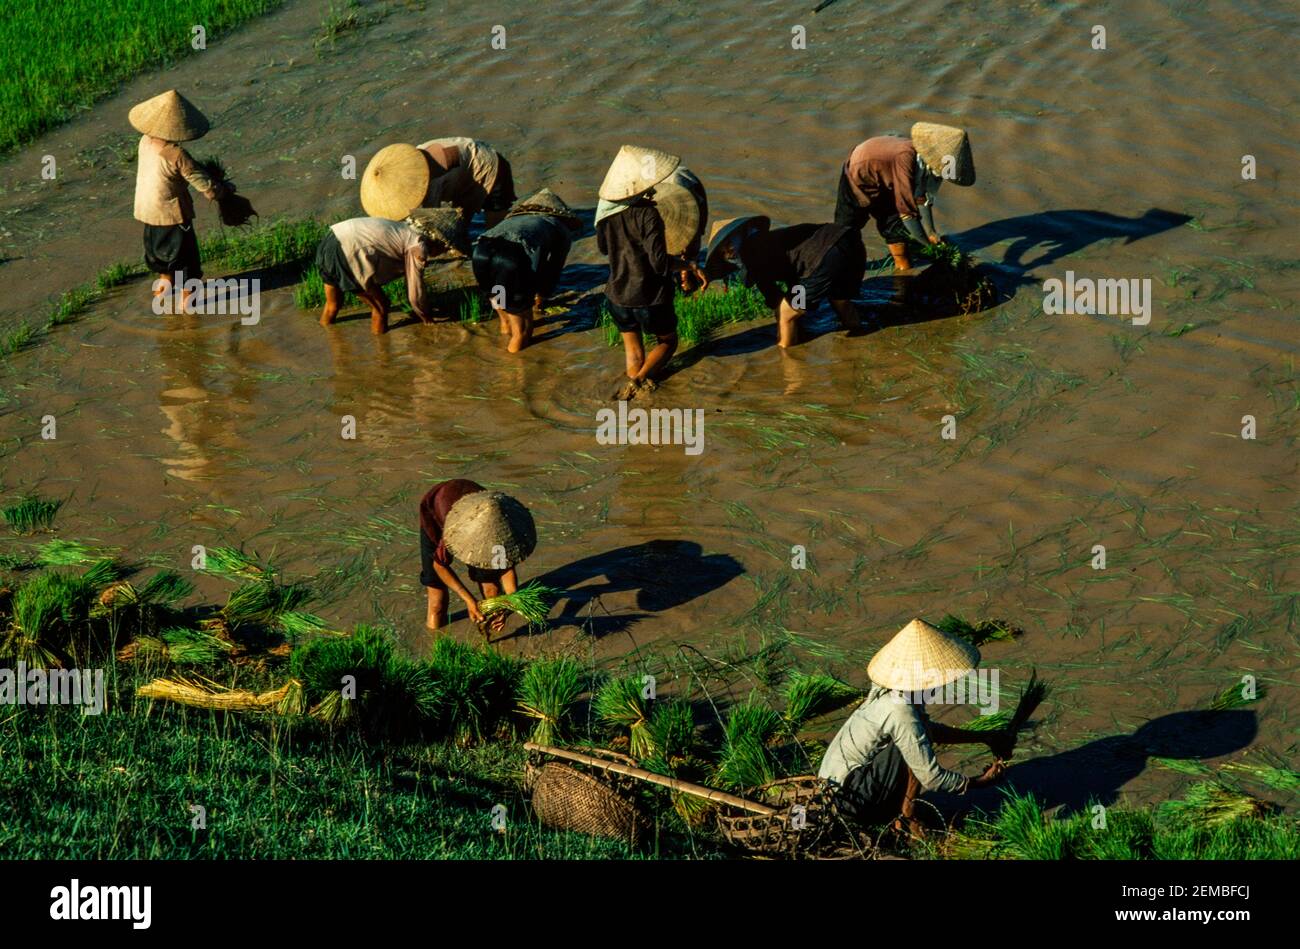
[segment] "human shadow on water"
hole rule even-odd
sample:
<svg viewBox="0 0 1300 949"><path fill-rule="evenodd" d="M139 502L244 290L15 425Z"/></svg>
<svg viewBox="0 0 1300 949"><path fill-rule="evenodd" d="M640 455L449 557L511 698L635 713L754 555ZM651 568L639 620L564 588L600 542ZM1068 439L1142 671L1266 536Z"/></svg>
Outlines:
<svg viewBox="0 0 1300 949"><path fill-rule="evenodd" d="M1045 211L990 222L947 237L967 253L1008 240L1012 242L996 266L1018 281L1025 282L1028 271L1046 266L1102 240L1123 238L1126 244L1182 226L1192 219L1190 215L1150 207L1139 217L1126 217L1102 211L1071 209ZM1027 259L1037 248L1038 256Z"/></svg>
<svg viewBox="0 0 1300 949"><path fill-rule="evenodd" d="M745 571L735 558L725 554L704 555L702 547L696 542L681 540L653 540L612 550L580 559L536 578L542 584L564 590L564 609L548 623L553 628L578 625L596 638L625 630L650 614L667 611L721 587ZM636 591L635 602L637 612L612 614L604 610L599 598L604 596ZM515 631L504 639L527 634L525 629ZM604 583L587 582L604 577Z"/></svg>
<svg viewBox="0 0 1300 949"><path fill-rule="evenodd" d="M945 795L926 796L942 811L974 807L991 814L999 808L1003 791L1010 790L1022 796L1031 793L1048 809L1059 807L1061 816L1085 810L1091 804L1112 805L1120 799L1119 788L1145 771L1151 757L1192 760L1223 756L1250 745L1257 733L1256 713L1245 710L1175 712L1149 721L1130 734L1108 736L1058 754L1012 763L1004 780L994 787L979 789L960 799Z"/></svg>

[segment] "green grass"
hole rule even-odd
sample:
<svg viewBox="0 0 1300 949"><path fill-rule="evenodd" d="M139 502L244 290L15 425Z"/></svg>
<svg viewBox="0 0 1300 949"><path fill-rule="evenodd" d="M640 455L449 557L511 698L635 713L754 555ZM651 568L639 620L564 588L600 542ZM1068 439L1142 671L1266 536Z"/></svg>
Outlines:
<svg viewBox="0 0 1300 949"><path fill-rule="evenodd" d="M131 77L196 53L191 46L191 26L203 24L209 49L237 25L280 6L281 0L115 0L110 4L73 0L45 3L38 0L15 0L7 4L0 25L0 75L6 77L0 87L0 153L8 152L81 111ZM196 104L202 109L206 105L200 95Z"/></svg>
<svg viewBox="0 0 1300 949"><path fill-rule="evenodd" d="M737 285L724 290L714 289L690 295L678 293L674 300L679 341L686 346L692 346L709 338L722 328L733 324L771 317L772 313L758 289ZM597 324L603 333L607 344L613 346L620 344L621 336L607 308L603 306Z"/></svg>

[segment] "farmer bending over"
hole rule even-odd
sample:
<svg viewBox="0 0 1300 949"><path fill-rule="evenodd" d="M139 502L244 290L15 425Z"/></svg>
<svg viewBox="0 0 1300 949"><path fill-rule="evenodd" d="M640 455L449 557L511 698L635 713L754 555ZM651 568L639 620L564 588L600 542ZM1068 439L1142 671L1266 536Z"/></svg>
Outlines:
<svg viewBox="0 0 1300 949"><path fill-rule="evenodd" d="M973 788L990 785L1000 777L1013 750L1013 736L1006 731L965 731L930 721L921 703L909 699L924 690L944 686L970 673L979 662L978 649L915 618L875 655L867 668L873 688L830 743L818 774L839 787L844 810L863 824L881 824L902 816L913 835L924 835L913 810L920 790L964 793ZM971 778L942 767L937 760L931 743L986 743L996 759L980 776Z"/></svg>
<svg viewBox="0 0 1300 949"><path fill-rule="evenodd" d="M581 229L580 220L559 197L548 189L543 189L514 207L502 222L484 233L475 244L472 261L475 278L481 290L488 294L500 321L501 333L509 336L508 351L515 354L531 342L536 311L541 309L558 282L572 244L573 233Z"/></svg>
<svg viewBox="0 0 1300 949"><path fill-rule="evenodd" d="M499 492L489 492L475 482L459 478L437 484L422 498L419 507L421 582L427 589L427 628L435 630L445 627L448 621L448 592L454 592L464 603L471 618L490 639L491 632L503 630L508 614L503 610L486 621L479 605L481 600L518 590L516 566L530 555L536 544L535 526L530 512L520 502ZM453 557L469 565L469 580L478 584L481 597L476 599L452 568Z"/></svg>
<svg viewBox="0 0 1300 949"><path fill-rule="evenodd" d="M920 245L939 244L943 241L933 222L933 201L945 177L962 187L975 183L975 169L968 137L963 129L929 123L915 123L910 138L886 135L871 138L856 146L843 166L839 182L834 222L861 231L868 219L874 219L878 232L886 242L896 268L902 271L911 269L907 243L909 239Z"/></svg>
<svg viewBox="0 0 1300 949"><path fill-rule="evenodd" d="M360 192L362 206L368 215L401 221L412 207L436 208L448 204L460 209L468 222L482 209L488 228L500 222L516 199L511 164L487 143L463 137L432 139L419 145L397 144L386 146L371 159L363 173Z"/></svg>
<svg viewBox="0 0 1300 949"><path fill-rule="evenodd" d="M188 189L192 186L210 200L219 200L227 190L225 183L213 179L179 143L200 139L209 129L209 122L194 105L173 89L133 106L129 113L130 124L142 134L138 148L138 165L133 217L144 224L144 254L146 266L155 275L154 296L171 293L174 279L181 284L181 311L188 305L188 292L183 289L185 281L203 277L193 218L195 213L193 201Z"/></svg>
<svg viewBox="0 0 1300 949"><path fill-rule="evenodd" d="M865 252L860 238L850 228L835 224L801 224L772 230L766 216L749 216L719 222L713 229L706 261L706 272L717 277L739 266L738 280L745 285L757 287L778 316L778 345L786 349L799 341L799 320L823 299L828 299L845 329L854 330L860 326L860 317L853 299L861 286L865 270Z"/></svg>
<svg viewBox="0 0 1300 949"><path fill-rule="evenodd" d="M346 293L354 293L370 307L372 333L381 334L387 332L389 307L384 285L403 276L406 280L408 300L415 315L425 324L433 322L426 301L423 272L428 262L437 257L465 257L460 247L463 240L459 213L453 209L416 209L402 222L373 217L353 218L333 225L318 246L315 263L324 284L325 301L320 320L322 326L332 326Z"/></svg>
<svg viewBox="0 0 1300 949"><path fill-rule="evenodd" d="M609 258L610 273L605 290L609 312L621 335L625 350L627 380L614 395L615 400L631 400L638 392L654 390L654 378L675 352L678 340L674 301L675 288L674 273L689 268L685 259L668 255L664 223L651 200L654 186L671 175L680 163L680 158L654 149L623 145L610 167L600 189L596 223L598 250ZM644 352L643 335L654 335L656 343L648 354Z"/></svg>

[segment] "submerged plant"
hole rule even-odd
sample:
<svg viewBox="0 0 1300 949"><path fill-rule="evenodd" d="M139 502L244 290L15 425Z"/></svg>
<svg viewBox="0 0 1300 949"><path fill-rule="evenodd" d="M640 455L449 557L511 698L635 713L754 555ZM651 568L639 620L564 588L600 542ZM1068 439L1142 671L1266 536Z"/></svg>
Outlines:
<svg viewBox="0 0 1300 949"><path fill-rule="evenodd" d="M570 656L551 659L540 659L529 662L523 674L518 697L520 711L536 721L531 737L534 742L545 745L556 745L564 738L567 730L566 718L583 691L585 676L584 667Z"/></svg>

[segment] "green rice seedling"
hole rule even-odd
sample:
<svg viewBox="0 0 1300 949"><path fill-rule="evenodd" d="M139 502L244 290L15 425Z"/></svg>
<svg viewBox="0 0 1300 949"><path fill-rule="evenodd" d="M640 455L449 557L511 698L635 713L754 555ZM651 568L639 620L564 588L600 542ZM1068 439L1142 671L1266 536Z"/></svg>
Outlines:
<svg viewBox="0 0 1300 949"><path fill-rule="evenodd" d="M329 626L325 620L314 614L296 610L286 610L275 616L273 625L292 641L302 637L325 632Z"/></svg>
<svg viewBox="0 0 1300 949"><path fill-rule="evenodd" d="M478 324L484 320L484 307L481 295L475 291L465 291L457 307L459 322L463 324Z"/></svg>
<svg viewBox="0 0 1300 949"><path fill-rule="evenodd" d="M964 640L977 647L991 641L1009 641L1021 635L1021 630L1001 620L987 620L972 624L959 616L948 614L934 626L940 630Z"/></svg>
<svg viewBox="0 0 1300 949"><path fill-rule="evenodd" d="M656 753L650 726L649 699L644 697L645 686L640 675L610 678L597 689L593 698L593 708L598 718L607 725L629 729L629 754L639 761Z"/></svg>
<svg viewBox="0 0 1300 949"><path fill-rule="evenodd" d="M39 334L39 329L24 320L2 337L0 335L0 356L7 356L18 352L28 347L35 341Z"/></svg>
<svg viewBox="0 0 1300 949"><path fill-rule="evenodd" d="M241 230L227 229L199 243L205 264L234 269L265 268L305 263L312 258L320 241L328 229L326 225L313 219L299 220L282 220Z"/></svg>
<svg viewBox="0 0 1300 949"><path fill-rule="evenodd" d="M1208 704L1208 708L1213 711L1221 711L1232 710L1246 707L1264 698L1267 693L1266 688L1261 684L1254 685L1253 691L1248 692L1245 683L1234 683L1216 694Z"/></svg>
<svg viewBox="0 0 1300 949"><path fill-rule="evenodd" d="M520 685L518 700L520 710L528 717L537 720L531 735L533 742L550 746L559 744L567 734L567 716L584 690L584 668L570 656L553 659L541 659L530 662L524 671Z"/></svg>
<svg viewBox="0 0 1300 949"><path fill-rule="evenodd" d="M85 577L45 571L22 583L14 592L10 605L10 626L0 643L0 658L20 660L34 667L60 666L69 653L73 634L87 622L97 587Z"/></svg>
<svg viewBox="0 0 1300 949"><path fill-rule="evenodd" d="M230 547L218 547L207 550L204 567L205 571L229 579L264 579L268 570L252 557Z"/></svg>
<svg viewBox="0 0 1300 949"><path fill-rule="evenodd" d="M1243 774L1276 790L1292 792L1300 791L1300 772L1275 766L1242 762L1231 762L1224 765L1222 770L1235 773Z"/></svg>
<svg viewBox="0 0 1300 949"><path fill-rule="evenodd" d="M51 310L47 324L52 327L66 324L71 322L78 316L88 310L91 305L102 293L96 285L85 284L64 292Z"/></svg>
<svg viewBox="0 0 1300 949"><path fill-rule="evenodd" d="M166 570L153 575L139 590L139 599L142 603L166 606L174 606L194 593L194 586L192 582L175 571Z"/></svg>
<svg viewBox="0 0 1300 949"><path fill-rule="evenodd" d="M536 581L530 581L515 592L485 599L478 605L485 619L495 613L508 610L519 615L532 627L539 627L545 625L548 613L563 591L542 584Z"/></svg>
<svg viewBox="0 0 1300 949"><path fill-rule="evenodd" d="M446 636L435 640L428 664L441 686L444 696L441 729L463 744L491 737L508 724L508 718L513 709L523 669L520 663L487 647L473 647Z"/></svg>
<svg viewBox="0 0 1300 949"><path fill-rule="evenodd" d="M832 676L822 673L807 674L795 670L788 675L784 691L786 706L783 717L791 731L796 731L813 718L842 705L861 694L857 689Z"/></svg>
<svg viewBox="0 0 1300 949"><path fill-rule="evenodd" d="M724 724L724 741L716 778L723 787L747 791L772 781L777 774L777 761L767 746L777 735L783 721L779 714L751 698L745 702L733 706L729 711Z"/></svg>
<svg viewBox="0 0 1300 949"><path fill-rule="evenodd" d="M204 630L179 627L172 627L162 631L159 636L136 636L136 658L168 662L174 665L197 665L210 664L228 656L232 648L230 644Z"/></svg>
<svg viewBox="0 0 1300 949"><path fill-rule="evenodd" d="M1195 760L1152 757L1151 762L1161 767L1181 773L1196 776L1203 776L1211 774L1212 770L1205 765Z"/></svg>
<svg viewBox="0 0 1300 949"><path fill-rule="evenodd" d="M304 271L300 280L295 286L294 291L295 305L300 309L309 310L323 307L325 300L325 295L323 279L317 267L313 265Z"/></svg>
<svg viewBox="0 0 1300 949"><path fill-rule="evenodd" d="M1281 815L1230 820L1207 825L1185 822L1168 823L1158 820L1151 857L1158 860L1193 860L1198 861L1257 860L1294 861L1300 858L1300 827L1293 818Z"/></svg>
<svg viewBox="0 0 1300 949"><path fill-rule="evenodd" d="M34 559L36 564L43 566L78 566L102 559L103 553L78 542L58 539L47 542L39 548Z"/></svg>
<svg viewBox="0 0 1300 949"><path fill-rule="evenodd" d="M724 326L770 317L772 313L761 293L755 288L736 285L724 290L710 290L689 295L678 293L674 300L679 340L687 346L692 346L709 338ZM603 304L597 323L608 346L616 346L621 340L621 335L607 307Z"/></svg>
<svg viewBox="0 0 1300 949"><path fill-rule="evenodd" d="M94 589L102 589L123 580L134 572L135 568L123 561L112 557L105 557L93 561L81 575L82 579Z"/></svg>
<svg viewBox="0 0 1300 949"><path fill-rule="evenodd" d="M691 760L695 756L697 748L696 727L692 707L688 702L670 699L657 701L651 714L648 729L651 744L658 756L671 766Z"/></svg>
<svg viewBox="0 0 1300 949"><path fill-rule="evenodd" d="M133 278L144 274L144 269L139 264L123 262L119 262L105 269L98 274L96 280L97 288L101 291L106 291L121 285Z"/></svg>
<svg viewBox="0 0 1300 949"><path fill-rule="evenodd" d="M1265 817L1276 809L1266 802L1247 794L1235 791L1216 781L1204 781L1191 785L1183 799L1163 802L1157 812L1159 816L1174 822L1180 822L1205 827L1231 821Z"/></svg>
<svg viewBox="0 0 1300 949"><path fill-rule="evenodd" d="M22 534L33 534L39 531L51 530L56 516L64 502L60 500L51 500L33 496L27 496L1 509L0 514L12 531Z"/></svg>
<svg viewBox="0 0 1300 949"><path fill-rule="evenodd" d="M356 0L347 0L340 4L330 3L326 11L319 34L314 42L316 46L327 44L332 46L340 37L378 22L384 16L382 12L363 12Z"/></svg>
<svg viewBox="0 0 1300 949"><path fill-rule="evenodd" d="M1015 709L1009 712L1005 710L977 717L963 726L965 731L990 731L1007 729L1014 732L1021 729L1049 692L1048 685L1037 678L1036 671L1031 673L1031 679L1022 691Z"/></svg>
<svg viewBox="0 0 1300 949"><path fill-rule="evenodd" d="M1025 860L1061 860L1076 856L1079 849L1080 823L1072 820L1051 820L1043 813L1041 805L1032 794L1021 796L1008 791L993 826L1006 855Z"/></svg>

